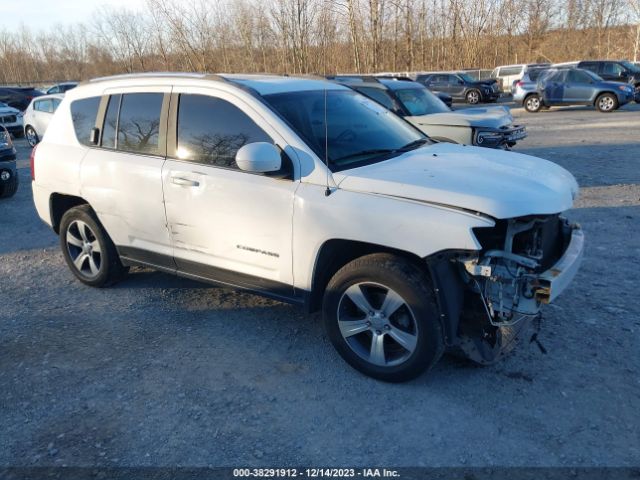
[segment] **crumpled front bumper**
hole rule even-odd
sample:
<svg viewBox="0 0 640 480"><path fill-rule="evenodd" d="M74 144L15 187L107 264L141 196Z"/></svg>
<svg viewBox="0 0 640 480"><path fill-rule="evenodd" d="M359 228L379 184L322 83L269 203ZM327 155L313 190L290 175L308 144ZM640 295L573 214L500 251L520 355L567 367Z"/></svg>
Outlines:
<svg viewBox="0 0 640 480"><path fill-rule="evenodd" d="M478 146L493 148L500 148L509 147L515 145L517 141L521 140L527 137L526 127L521 125L512 125L502 128L490 128L476 127L476 131L474 137L474 144Z"/></svg>
<svg viewBox="0 0 640 480"><path fill-rule="evenodd" d="M584 251L584 235L582 230L578 225L574 224L572 228L569 245L559 260L550 268L539 275L537 280L538 284L535 290L535 299L542 303L551 303L567 288L574 278L578 271L581 263Z"/></svg>

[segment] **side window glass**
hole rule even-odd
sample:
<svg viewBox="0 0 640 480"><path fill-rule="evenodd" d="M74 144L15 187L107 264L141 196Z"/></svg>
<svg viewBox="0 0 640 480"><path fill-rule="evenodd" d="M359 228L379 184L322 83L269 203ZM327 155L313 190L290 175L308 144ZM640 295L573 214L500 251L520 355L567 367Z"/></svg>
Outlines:
<svg viewBox="0 0 640 480"><path fill-rule="evenodd" d="M177 158L209 165L237 169L235 158L236 152L246 144L256 142L266 142L273 143L272 139L249 118L246 114L230 103L221 99L202 95L188 94L181 94L179 100L177 130Z"/></svg>
<svg viewBox="0 0 640 480"><path fill-rule="evenodd" d="M364 87L359 89L358 90L363 94L384 106L386 108L390 110L395 110L395 107L393 101L385 91L381 89Z"/></svg>
<svg viewBox="0 0 640 480"><path fill-rule="evenodd" d="M122 95L119 94L110 96L106 112L103 126L102 141L101 146L112 149L116 148L116 140L117 122L120 105L120 102Z"/></svg>
<svg viewBox="0 0 640 480"><path fill-rule="evenodd" d="M608 75L619 76L623 73L623 69L619 64L615 63L605 63L603 67L603 73Z"/></svg>
<svg viewBox="0 0 640 480"><path fill-rule="evenodd" d="M159 128L163 97L163 93L134 93L122 95L117 134L117 149L129 152L151 154L159 154Z"/></svg>
<svg viewBox="0 0 640 480"><path fill-rule="evenodd" d="M71 103L70 107L74 129L77 138L80 143L89 146L91 130L94 128L101 97L91 97L83 99L77 100Z"/></svg>
<svg viewBox="0 0 640 480"><path fill-rule="evenodd" d="M61 100L56 98L54 99L52 99L53 107L53 112L55 112L60 104L61 102Z"/></svg>
<svg viewBox="0 0 640 480"><path fill-rule="evenodd" d="M40 111L41 107L41 101L37 101L35 102L34 103L33 110L38 111Z"/></svg>

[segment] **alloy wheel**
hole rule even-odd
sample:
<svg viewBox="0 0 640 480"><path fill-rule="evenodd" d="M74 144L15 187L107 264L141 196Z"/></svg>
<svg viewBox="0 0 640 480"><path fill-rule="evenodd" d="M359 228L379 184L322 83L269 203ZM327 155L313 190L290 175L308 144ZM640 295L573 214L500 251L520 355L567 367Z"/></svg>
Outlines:
<svg viewBox="0 0 640 480"><path fill-rule="evenodd" d="M364 360L375 365L386 367L400 365L412 355L418 345L418 326L415 316L404 299L392 289L378 283L364 282L354 284L345 290L338 304L338 325L343 338L351 349Z"/></svg>
<svg viewBox="0 0 640 480"><path fill-rule="evenodd" d="M600 98L598 102L600 110L607 111L611 110L615 107L615 102L613 98L609 96L604 96Z"/></svg>
<svg viewBox="0 0 640 480"><path fill-rule="evenodd" d="M26 137L28 142L31 147L34 147L38 142L38 138L36 133L34 129L30 127L31 128L27 128L26 133Z"/></svg>
<svg viewBox="0 0 640 480"><path fill-rule="evenodd" d="M102 257L102 253L100 245L96 236L88 224L80 220L74 220L69 226L66 233L66 242L69 255L75 267L81 274L89 279L97 277L100 272Z"/></svg>
<svg viewBox="0 0 640 480"><path fill-rule="evenodd" d="M540 100L537 96L532 96L527 99L527 109L530 110L538 110L540 107Z"/></svg>
<svg viewBox="0 0 640 480"><path fill-rule="evenodd" d="M479 101L479 95L478 93L474 91L470 91L467 95L468 102L471 104L477 104Z"/></svg>

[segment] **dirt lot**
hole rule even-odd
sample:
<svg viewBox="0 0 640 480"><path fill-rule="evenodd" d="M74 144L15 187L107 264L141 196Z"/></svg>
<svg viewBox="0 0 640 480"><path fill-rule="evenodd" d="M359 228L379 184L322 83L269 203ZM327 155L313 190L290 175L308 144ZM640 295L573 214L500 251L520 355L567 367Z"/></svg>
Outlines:
<svg viewBox="0 0 640 480"><path fill-rule="evenodd" d="M338 357L326 338L318 315L309 316L293 307L140 269L115 288L97 291L77 282L64 264L55 236L36 216L31 197L26 144L21 141L19 150L22 184L16 197L0 203L0 465L206 466L371 465L418 466L514 466L559 465L640 466L640 320L637 291L640 256L640 105L632 105L609 115L582 108L559 109L532 115L515 108L514 117L529 128L529 136L516 150L547 158L570 169L584 188L579 203L569 215L584 226L588 243L583 266L572 287L545 312L541 341L548 351L544 355L535 344L525 344L496 367L479 368L445 357L429 375L403 385L382 384L354 372Z"/></svg>

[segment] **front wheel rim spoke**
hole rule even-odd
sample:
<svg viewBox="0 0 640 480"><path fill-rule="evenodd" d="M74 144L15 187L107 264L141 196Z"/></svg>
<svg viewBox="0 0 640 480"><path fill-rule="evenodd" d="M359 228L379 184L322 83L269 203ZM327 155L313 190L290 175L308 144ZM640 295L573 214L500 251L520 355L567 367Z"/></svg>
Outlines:
<svg viewBox="0 0 640 480"><path fill-rule="evenodd" d="M88 255L89 265L90 270L92 275L96 276L99 272L99 268L97 264L93 255Z"/></svg>
<svg viewBox="0 0 640 480"><path fill-rule="evenodd" d="M366 314L370 313L373 309L369 302L366 298L362 289L359 284L355 284L348 288L345 293L348 297L362 312Z"/></svg>
<svg viewBox="0 0 640 480"><path fill-rule="evenodd" d="M386 361L384 347L384 334L378 334L374 333L372 337L371 344L370 353L369 358L371 363L378 365L385 365Z"/></svg>
<svg viewBox="0 0 640 480"><path fill-rule="evenodd" d="M97 239L90 243L93 254L94 253L101 253L100 245Z"/></svg>
<svg viewBox="0 0 640 480"><path fill-rule="evenodd" d="M76 267L80 272L87 257L87 255L83 253L80 253L73 262Z"/></svg>
<svg viewBox="0 0 640 480"><path fill-rule="evenodd" d="M389 289L385 297L381 310L387 318L391 317L398 309L404 305L404 300L393 290Z"/></svg>
<svg viewBox="0 0 640 480"><path fill-rule="evenodd" d="M338 324L342 335L346 338L353 336L368 330L370 328L370 324L365 320L339 320Z"/></svg>
<svg viewBox="0 0 640 480"><path fill-rule="evenodd" d="M83 247L83 243L81 239L78 238L69 230L68 229L66 239L68 244L72 245L76 247L81 248Z"/></svg>
<svg viewBox="0 0 640 480"><path fill-rule="evenodd" d="M415 349L417 344L417 336L406 332L395 327L391 327L388 333L391 338L408 351L412 353Z"/></svg>
<svg viewBox="0 0 640 480"><path fill-rule="evenodd" d="M88 229L86 224L82 222L77 222L78 230L82 238L85 242L88 242L89 240L87 232Z"/></svg>

